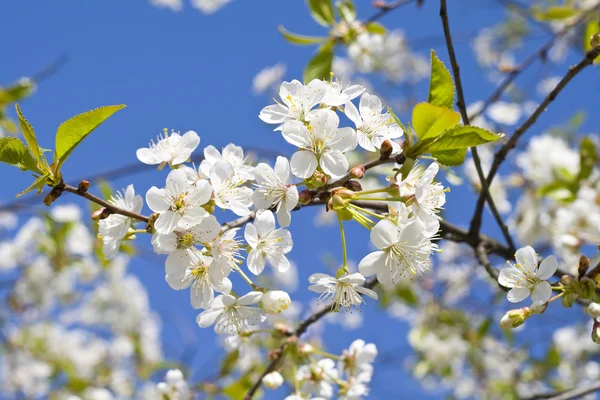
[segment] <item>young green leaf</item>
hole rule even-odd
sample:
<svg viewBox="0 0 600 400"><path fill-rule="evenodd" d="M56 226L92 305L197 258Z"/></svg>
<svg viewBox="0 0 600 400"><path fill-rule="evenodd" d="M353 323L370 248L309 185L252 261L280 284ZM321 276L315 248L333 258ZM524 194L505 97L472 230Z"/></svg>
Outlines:
<svg viewBox="0 0 600 400"><path fill-rule="evenodd" d="M594 167L598 162L599 160L594 143L588 136L582 139L580 147L580 170L577 177L577 181L579 182L586 179L590 177Z"/></svg>
<svg viewBox="0 0 600 400"><path fill-rule="evenodd" d="M382 25L376 22L370 22L365 25L365 27L366 31L370 33L376 34L383 35L386 33L386 28Z"/></svg>
<svg viewBox="0 0 600 400"><path fill-rule="evenodd" d="M19 120L19 124L24 138L28 146L29 151L32 155L36 161L36 164L41 168L42 163L40 150L35 133L32 126L24 117L18 104L15 105L16 110Z"/></svg>
<svg viewBox="0 0 600 400"><path fill-rule="evenodd" d="M61 124L58 129L56 135L56 159L54 160L57 165L57 171L78 144L103 122L117 111L125 107L125 105L114 105L112 106L105 106L77 115Z"/></svg>
<svg viewBox="0 0 600 400"><path fill-rule="evenodd" d="M322 43L329 39L326 37L316 37L297 34L286 30L283 26L279 25L278 29L285 39L291 43L301 45L309 45Z"/></svg>
<svg viewBox="0 0 600 400"><path fill-rule="evenodd" d="M47 182L47 181L50 176L49 174L45 174L41 176L40 176L35 180L33 184L29 186L29 187L18 194L16 196L17 198L33 190L37 190L37 195L38 195L42 192L43 188Z"/></svg>
<svg viewBox="0 0 600 400"><path fill-rule="evenodd" d="M592 45L590 40L592 36L600 32L600 23L597 15L589 21L585 28L583 42L584 51L587 52L592 49ZM595 64L600 62L600 55L594 61Z"/></svg>
<svg viewBox="0 0 600 400"><path fill-rule="evenodd" d="M356 10L355 6L353 2L349 0L345 0L347 1L341 1L337 3L337 6L338 12L342 19L346 21L354 21L356 18Z"/></svg>
<svg viewBox="0 0 600 400"><path fill-rule="evenodd" d="M27 147L20 139L13 137L4 137L0 139L0 161L17 167L24 171L29 170L41 174L36 161L32 156Z"/></svg>
<svg viewBox="0 0 600 400"><path fill-rule="evenodd" d="M428 102L436 106L444 107L453 110L454 106L454 101L455 91L453 79L450 73L443 63L437 56L434 50L431 50L431 72Z"/></svg>
<svg viewBox="0 0 600 400"><path fill-rule="evenodd" d="M308 83L314 79L328 79L332 68L332 61L334 55L332 45L328 44L321 47L316 55L311 59L309 63L306 67L304 73L304 82Z"/></svg>
<svg viewBox="0 0 600 400"><path fill-rule="evenodd" d="M333 6L331 0L307 0L308 7L311 14L314 20L321 25L325 27L329 27L335 23L334 12Z"/></svg>
<svg viewBox="0 0 600 400"><path fill-rule="evenodd" d="M427 150L422 153L431 153L441 151L464 149L501 139L505 134L497 134L478 127L457 125L457 126L447 130L440 135L432 139L423 141L423 144Z"/></svg>
<svg viewBox="0 0 600 400"><path fill-rule="evenodd" d="M444 107L437 106L424 102L416 105L413 110L412 117L412 125L419 139L422 140L436 137L446 130L458 124L461 118L459 113Z"/></svg>
<svg viewBox="0 0 600 400"><path fill-rule="evenodd" d="M450 150L440 151L431 154L431 156L435 158L437 162L443 165L448 166L456 166L460 165L464 163L466 157L467 149Z"/></svg>
<svg viewBox="0 0 600 400"><path fill-rule="evenodd" d="M532 15L539 21L557 21L569 18L577 14L577 9L571 6L565 5L557 5L555 6L551 6L543 10L534 8L532 11Z"/></svg>
<svg viewBox="0 0 600 400"><path fill-rule="evenodd" d="M17 82L7 87L0 88L0 108L6 106L11 103L17 102L24 98L28 97L34 91L36 86L32 79L26 78L22 78Z"/></svg>

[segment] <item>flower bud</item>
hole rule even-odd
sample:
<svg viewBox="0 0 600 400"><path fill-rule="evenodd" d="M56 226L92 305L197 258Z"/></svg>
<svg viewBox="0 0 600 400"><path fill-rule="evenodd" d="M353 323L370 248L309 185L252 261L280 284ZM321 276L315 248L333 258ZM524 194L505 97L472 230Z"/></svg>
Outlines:
<svg viewBox="0 0 600 400"><path fill-rule="evenodd" d="M598 321L594 321L592 332L591 336L593 341L598 344L600 344L600 324Z"/></svg>
<svg viewBox="0 0 600 400"><path fill-rule="evenodd" d="M83 195L84 194L87 192L90 186L90 182L86 180L82 180L79 184L77 190L78 193Z"/></svg>
<svg viewBox="0 0 600 400"><path fill-rule="evenodd" d="M307 343L300 343L298 346L298 351L300 354L301 355L308 355L312 354L315 350L313 346L311 344Z"/></svg>
<svg viewBox="0 0 600 400"><path fill-rule="evenodd" d="M579 258L578 273L580 278L584 276L588 269L590 265L590 261L589 258L584 255L581 255L580 260Z"/></svg>
<svg viewBox="0 0 600 400"><path fill-rule="evenodd" d="M304 205L309 204L312 200L312 193L308 190L303 190L298 193L299 198L298 200L300 204Z"/></svg>
<svg viewBox="0 0 600 400"><path fill-rule="evenodd" d="M344 184L344 187L354 192L358 192L363 190L362 186L359 181L354 180L350 180Z"/></svg>
<svg viewBox="0 0 600 400"><path fill-rule="evenodd" d="M600 304L592 302L588 305L587 310L588 314L594 318L595 319L599 317L600 317Z"/></svg>
<svg viewBox="0 0 600 400"><path fill-rule="evenodd" d="M531 312L529 307L524 307L508 311L502 318L500 322L500 326L505 329L510 329L515 328L521 325L531 316Z"/></svg>
<svg viewBox="0 0 600 400"><path fill-rule="evenodd" d="M391 141L387 138L386 140L382 142L380 149L380 156L382 159L386 159L390 157L392 153L393 149L393 145Z"/></svg>
<svg viewBox="0 0 600 400"><path fill-rule="evenodd" d="M561 278L561 282L564 286L568 286L572 283L573 279L570 275L563 275Z"/></svg>
<svg viewBox="0 0 600 400"><path fill-rule="evenodd" d="M580 280L581 286L581 297L587 299L589 299L593 297L595 293L597 286L595 281L588 277L583 277L581 281Z"/></svg>
<svg viewBox="0 0 600 400"><path fill-rule="evenodd" d="M261 303L261 307L265 313L270 314L278 314L287 309L291 303L290 295L287 292L278 290L269 291L262 296Z"/></svg>
<svg viewBox="0 0 600 400"><path fill-rule="evenodd" d="M578 297L578 295L576 294L570 293L572 294L567 294L563 296L561 301L563 306L567 308L570 308L574 304Z"/></svg>
<svg viewBox="0 0 600 400"><path fill-rule="evenodd" d="M362 164L351 169L350 174L351 178L358 179L362 179L364 176L365 172L365 168Z"/></svg>
<svg viewBox="0 0 600 400"><path fill-rule="evenodd" d="M92 213L92 219L95 220L102 220L108 218L112 213L110 210L104 207L101 208L97 210Z"/></svg>
<svg viewBox="0 0 600 400"><path fill-rule="evenodd" d="M280 387L284 382L283 378L279 372L275 371L273 371L263 377L262 382L265 387L271 389L276 389Z"/></svg>
<svg viewBox="0 0 600 400"><path fill-rule="evenodd" d="M600 46L600 33L596 33L590 37L590 43L592 47L595 47Z"/></svg>

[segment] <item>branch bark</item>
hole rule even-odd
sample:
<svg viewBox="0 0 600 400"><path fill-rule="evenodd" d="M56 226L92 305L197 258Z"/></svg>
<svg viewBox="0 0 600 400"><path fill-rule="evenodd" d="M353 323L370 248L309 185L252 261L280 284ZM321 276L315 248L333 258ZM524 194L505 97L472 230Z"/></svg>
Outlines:
<svg viewBox="0 0 600 400"><path fill-rule="evenodd" d="M482 187L471 222L470 231L475 234L478 233L481 227L483 208L488 192L489 187L499 168L509 152L515 147L518 141L523 135L538 119L542 113L546 110L550 103L554 101L560 92L566 87L568 83L587 67L593 64L593 62L600 54L600 46L591 49L576 66L570 67L568 71L557 85L540 104L527 120L519 127L515 131L509 140L495 153L494 160L486 180L486 187Z"/></svg>

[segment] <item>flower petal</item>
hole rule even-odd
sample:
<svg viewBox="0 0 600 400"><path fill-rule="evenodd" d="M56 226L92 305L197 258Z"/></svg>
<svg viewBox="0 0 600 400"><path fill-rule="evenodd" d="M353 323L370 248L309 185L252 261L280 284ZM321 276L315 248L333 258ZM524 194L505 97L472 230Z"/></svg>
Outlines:
<svg viewBox="0 0 600 400"><path fill-rule="evenodd" d="M557 271L558 267L558 263L556 257L552 255L545 258L540 265L538 270L536 273L537 278L541 280L546 280L553 276L553 274Z"/></svg>

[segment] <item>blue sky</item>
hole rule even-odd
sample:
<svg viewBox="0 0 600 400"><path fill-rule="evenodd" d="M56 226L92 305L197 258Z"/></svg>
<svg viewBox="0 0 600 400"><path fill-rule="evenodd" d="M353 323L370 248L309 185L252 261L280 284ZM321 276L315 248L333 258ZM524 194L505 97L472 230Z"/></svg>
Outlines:
<svg viewBox="0 0 600 400"><path fill-rule="evenodd" d="M38 92L22 104L23 111L36 130L41 146L51 148L56 127L70 116L101 105L125 103L128 107L110 119L78 148L63 170L66 180L82 178L119 166L136 162L135 150L144 146L165 127L183 131L194 129L202 137L201 147L211 144L221 148L229 142L291 154L292 148L257 117L260 109L271 102L270 98L251 94L252 77L265 66L281 61L289 67L285 79L301 79L302 70L315 48L291 46L277 33L278 23L295 32L318 35L325 32L309 16L303 1L234 1L216 14L205 17L189 6L179 13L153 7L145 0L32 1L23 0L0 3L0 14L4 16L0 29L2 62L0 69L0 84L7 84L22 76L35 73L64 53L70 58L58 73L40 84ZM328 325L327 341L333 353L340 351L358 337L377 343L382 354L395 356L397 361L376 370L371 399L383 399L400 390L408 397L436 398L440 396L425 391L411 379L402 364L408 349L405 324L390 319L370 300L364 313L365 325L356 331L347 331L336 325ZM493 88L476 65L468 41L479 28L499 21L504 14L496 1L453 0L448 6L468 103L486 98ZM291 257L299 266L300 283L297 298L304 301L315 297L307 292L307 276L321 270L320 255L327 248L340 259L337 227L315 228L312 221L316 211L311 210L302 216L294 215L292 229L295 245ZM192 325L197 312L190 306L187 292L173 292L164 281L162 265L135 258L130 269L147 285L153 305L162 315L173 315L190 326L200 348L211 348L216 339L212 330L203 330ZM416 50L427 56L432 46L445 62L447 58L436 1L426 1L425 6L417 10L411 5L390 13L381 21L385 26L402 28L410 40L419 44ZM598 92L597 71L588 70L574 82L554 104L532 133L541 133L545 127L567 120L578 109L597 98ZM447 198L447 218L462 225L467 224L474 200L464 187L450 193ZM29 183L27 175L0 164L3 187L0 202L8 202ZM165 172L141 174L113 181L113 187L122 188L132 181L141 194L153 185L162 186ZM351 229L350 258L358 262L367 252L368 235L363 230ZM194 362L197 377L208 376L214 369L212 353L199 351ZM174 328L166 328L167 356L177 356L183 346ZM542 31L539 39L528 41L515 56L520 61L545 38ZM554 69L535 65L521 80L526 83ZM359 0L359 16L368 17L374 12L369 1ZM598 115L587 115L583 131L598 127ZM581 57L581 52L571 51L568 60L572 63ZM427 93L425 83L416 94L424 101ZM563 75L567 63L553 70ZM498 234L490 222L488 233ZM145 238L139 241L142 246L149 247Z"/></svg>

